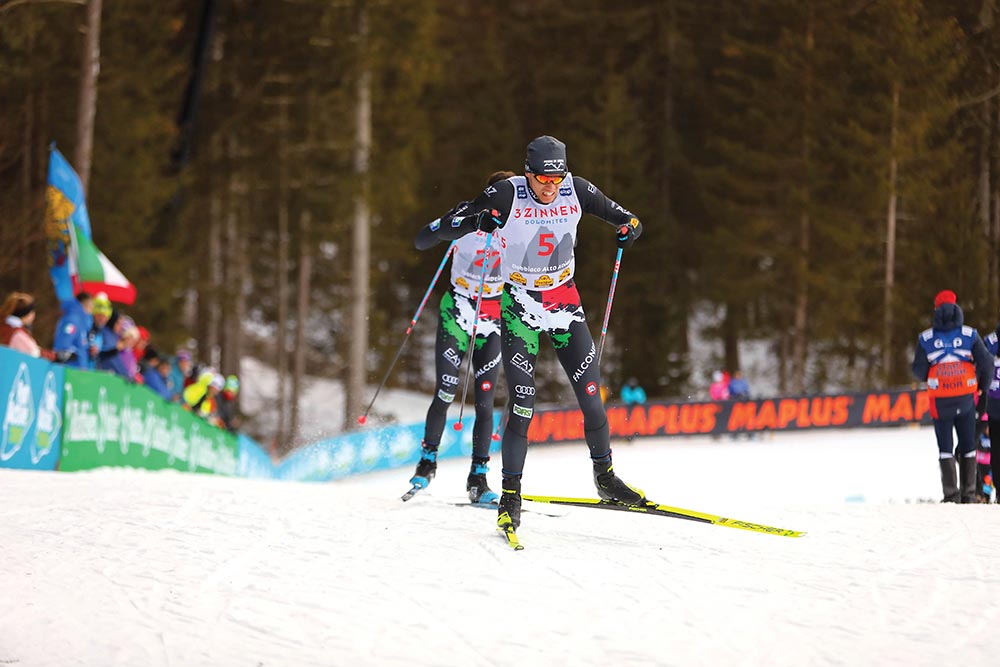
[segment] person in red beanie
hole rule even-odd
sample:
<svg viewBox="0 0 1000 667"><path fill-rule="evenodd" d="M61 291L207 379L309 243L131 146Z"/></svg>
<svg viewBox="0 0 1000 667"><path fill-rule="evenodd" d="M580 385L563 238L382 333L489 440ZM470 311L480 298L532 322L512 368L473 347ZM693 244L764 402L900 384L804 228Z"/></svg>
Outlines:
<svg viewBox="0 0 1000 667"><path fill-rule="evenodd" d="M964 316L953 290L943 290L934 297L933 325L919 334L912 364L913 375L919 380L926 382L939 452L939 458L944 502L974 503L977 495L976 428L978 388L987 386L993 369L993 359L975 328L964 325ZM953 433L957 433L958 472L956 476Z"/></svg>

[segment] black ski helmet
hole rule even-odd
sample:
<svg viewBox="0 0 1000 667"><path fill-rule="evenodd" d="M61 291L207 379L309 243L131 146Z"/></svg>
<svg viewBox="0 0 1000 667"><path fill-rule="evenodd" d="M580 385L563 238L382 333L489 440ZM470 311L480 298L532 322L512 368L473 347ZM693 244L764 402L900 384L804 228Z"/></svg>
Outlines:
<svg viewBox="0 0 1000 667"><path fill-rule="evenodd" d="M550 136L545 135L536 138L527 145L527 152L525 166L526 171L536 174L563 174L567 172L566 147L564 143Z"/></svg>

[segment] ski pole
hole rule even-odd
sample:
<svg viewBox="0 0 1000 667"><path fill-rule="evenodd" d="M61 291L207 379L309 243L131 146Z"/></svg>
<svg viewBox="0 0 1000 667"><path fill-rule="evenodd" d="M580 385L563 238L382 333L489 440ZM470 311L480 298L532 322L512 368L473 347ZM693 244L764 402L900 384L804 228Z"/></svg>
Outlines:
<svg viewBox="0 0 1000 667"><path fill-rule="evenodd" d="M487 236L483 253L483 264L478 292L476 298L476 306L469 346L467 352L469 359L458 419L454 425L454 430L462 431L462 421L469 383L473 374L474 360L474 351L479 317L483 296L483 289L489 262L490 250L493 235L491 231ZM490 212L495 219L499 216L499 212L495 209Z"/></svg>
<svg viewBox="0 0 1000 667"><path fill-rule="evenodd" d="M623 251L623 247L619 247L617 251L608 299L601 334L597 357L597 363L599 364L601 359L606 337L611 310ZM621 233L627 233L628 229L624 226L618 230Z"/></svg>
<svg viewBox="0 0 1000 667"><path fill-rule="evenodd" d="M358 417L358 423L362 425L366 423L368 415L376 399L388 378L395 364L398 360L407 341L419 317L445 266L449 257L456 245L456 241L452 241L448 247L434 276L407 328L402 342L374 394L363 415Z"/></svg>

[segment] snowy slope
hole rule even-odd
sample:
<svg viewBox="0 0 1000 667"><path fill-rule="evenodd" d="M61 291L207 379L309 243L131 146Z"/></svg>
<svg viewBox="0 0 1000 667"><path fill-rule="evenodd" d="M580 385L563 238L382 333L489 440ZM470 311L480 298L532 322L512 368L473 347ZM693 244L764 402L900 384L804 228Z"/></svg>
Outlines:
<svg viewBox="0 0 1000 667"><path fill-rule="evenodd" d="M905 499L938 498L936 450L928 428L779 435L768 441L690 439L615 445L616 470L661 502L809 532L803 539L783 538L658 517L530 504L519 534L527 549L513 553L495 532L493 512L451 505L463 497L467 461L445 461L427 494L400 503L409 469L324 485L115 470L68 474L0 470L0 664L35 665L521 665L986 665L994 662L989 639L1000 621L995 545L1000 537L999 507L905 503ZM525 493L593 495L585 445L531 449L526 468Z"/></svg>

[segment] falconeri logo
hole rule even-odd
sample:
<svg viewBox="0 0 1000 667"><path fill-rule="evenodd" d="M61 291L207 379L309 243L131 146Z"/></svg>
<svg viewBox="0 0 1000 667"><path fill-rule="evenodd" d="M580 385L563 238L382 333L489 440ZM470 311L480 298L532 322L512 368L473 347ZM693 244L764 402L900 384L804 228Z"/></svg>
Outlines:
<svg viewBox="0 0 1000 667"><path fill-rule="evenodd" d="M0 460L7 461L21 448L28 433L35 419L34 401L27 364L21 362L7 398L6 407L0 439Z"/></svg>
<svg viewBox="0 0 1000 667"><path fill-rule="evenodd" d="M480 369L476 371L475 376L477 380L480 377L490 371L500 363L502 357L498 354L485 365Z"/></svg>
<svg viewBox="0 0 1000 667"><path fill-rule="evenodd" d="M573 374L572 377L573 382L578 382L596 358L596 349L593 343L589 352L581 364L577 368Z"/></svg>

